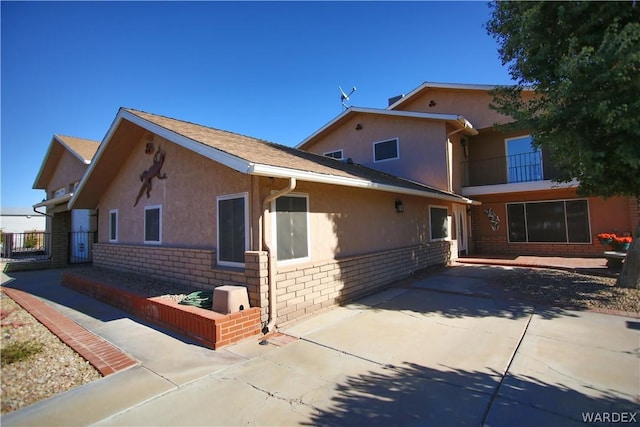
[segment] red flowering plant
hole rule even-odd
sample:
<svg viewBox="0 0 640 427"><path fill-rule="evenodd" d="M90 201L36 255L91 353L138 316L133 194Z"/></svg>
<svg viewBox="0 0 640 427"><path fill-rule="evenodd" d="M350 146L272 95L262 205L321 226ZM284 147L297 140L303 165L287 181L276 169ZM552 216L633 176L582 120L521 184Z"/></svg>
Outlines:
<svg viewBox="0 0 640 427"><path fill-rule="evenodd" d="M601 244L606 245L610 244L615 240L617 236L613 233L601 233L597 235L597 236Z"/></svg>
<svg viewBox="0 0 640 427"><path fill-rule="evenodd" d="M618 236L614 233L601 233L597 235L597 236L601 244L606 245L612 245L614 250L623 251L627 251L632 243L633 238L630 236Z"/></svg>

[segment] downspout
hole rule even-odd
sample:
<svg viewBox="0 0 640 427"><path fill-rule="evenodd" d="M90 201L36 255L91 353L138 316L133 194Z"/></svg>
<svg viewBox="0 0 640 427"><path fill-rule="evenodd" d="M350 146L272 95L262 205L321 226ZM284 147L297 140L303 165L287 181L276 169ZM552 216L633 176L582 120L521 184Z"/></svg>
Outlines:
<svg viewBox="0 0 640 427"><path fill-rule="evenodd" d="M270 247L271 233L269 217L270 207L271 202L293 191L296 187L296 178L289 178L289 185L283 189L266 197L263 202L262 241L263 250L267 251L268 261L268 286L269 308L269 316L267 325L263 328L262 332L266 334L272 330L277 319L276 299L275 264L275 260ZM268 228L269 233L266 232Z"/></svg>
<svg viewBox="0 0 640 427"><path fill-rule="evenodd" d="M46 216L50 218L53 218L53 216L49 214L37 211L36 209L38 208L34 207L33 206L33 211L38 214Z"/></svg>

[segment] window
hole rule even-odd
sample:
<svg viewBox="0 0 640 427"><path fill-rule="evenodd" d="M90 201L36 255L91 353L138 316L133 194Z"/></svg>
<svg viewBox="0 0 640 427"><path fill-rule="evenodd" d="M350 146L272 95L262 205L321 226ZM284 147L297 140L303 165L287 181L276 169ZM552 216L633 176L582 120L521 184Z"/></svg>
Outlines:
<svg viewBox="0 0 640 427"><path fill-rule="evenodd" d="M54 198L60 197L66 194L66 189L63 187L60 188L54 191L53 195L53 199Z"/></svg>
<svg viewBox="0 0 640 427"><path fill-rule="evenodd" d="M374 161L376 162L388 160L399 159L399 153L398 138L394 139L388 140L374 143Z"/></svg>
<svg viewBox="0 0 640 427"><path fill-rule="evenodd" d="M160 244L162 239L162 224L161 205L145 206L144 227L144 243L156 244Z"/></svg>
<svg viewBox="0 0 640 427"><path fill-rule="evenodd" d="M217 226L218 246L217 253L219 265L240 266L244 266L245 252L249 245L248 236L248 208L247 193L237 195L220 196L217 198L218 212L218 222Z"/></svg>
<svg viewBox="0 0 640 427"><path fill-rule="evenodd" d="M337 159L342 159L343 157L343 150L341 149L339 150L329 152L325 152L324 155L325 156Z"/></svg>
<svg viewBox="0 0 640 427"><path fill-rule="evenodd" d="M531 136L523 136L521 137L511 138L506 140L507 168L508 183L539 181L543 179L543 175L542 154L540 150L533 148Z"/></svg>
<svg viewBox="0 0 640 427"><path fill-rule="evenodd" d="M591 243L588 207L587 200L562 200L560 201L515 203L507 204L509 242L550 243Z"/></svg>
<svg viewBox="0 0 640 427"><path fill-rule="evenodd" d="M275 200L275 220L277 255L277 261L286 261L307 259L309 256L309 241L308 198L304 195L287 195L279 198Z"/></svg>
<svg viewBox="0 0 640 427"><path fill-rule="evenodd" d="M114 209L109 211L109 241L114 242L118 241L118 210Z"/></svg>
<svg viewBox="0 0 640 427"><path fill-rule="evenodd" d="M429 210L430 220L430 228L431 240L444 240L449 238L449 228L450 230L449 221L448 210L446 207L430 206Z"/></svg>

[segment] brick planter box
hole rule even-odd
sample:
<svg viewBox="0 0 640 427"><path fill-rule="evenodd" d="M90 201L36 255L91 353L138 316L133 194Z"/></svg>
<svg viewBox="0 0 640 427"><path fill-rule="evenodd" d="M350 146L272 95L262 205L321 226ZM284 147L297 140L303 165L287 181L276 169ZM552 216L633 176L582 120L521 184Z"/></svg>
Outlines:
<svg viewBox="0 0 640 427"><path fill-rule="evenodd" d="M188 337L209 348L218 349L246 338L260 334L261 330L260 313L260 307L249 308L243 311L225 315L206 309L178 304L169 299L158 297L150 298L101 283L73 273L63 273L61 282L64 286L90 296L121 309L143 319Z"/></svg>

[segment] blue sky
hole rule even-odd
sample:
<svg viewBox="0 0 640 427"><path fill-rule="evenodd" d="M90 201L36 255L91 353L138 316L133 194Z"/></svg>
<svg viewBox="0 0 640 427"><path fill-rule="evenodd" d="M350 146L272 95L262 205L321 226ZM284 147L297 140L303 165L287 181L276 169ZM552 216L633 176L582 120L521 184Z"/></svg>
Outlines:
<svg viewBox="0 0 640 427"><path fill-rule="evenodd" d="M102 141L121 105L293 146L342 112L338 84L346 91L357 86L349 105L385 109L389 97L410 91L426 81L454 83L511 84L510 76L497 55L498 44L483 30L491 12L486 2L179 2L1 2L1 206L7 207L30 206L44 199L44 191L31 188L54 133Z"/></svg>

